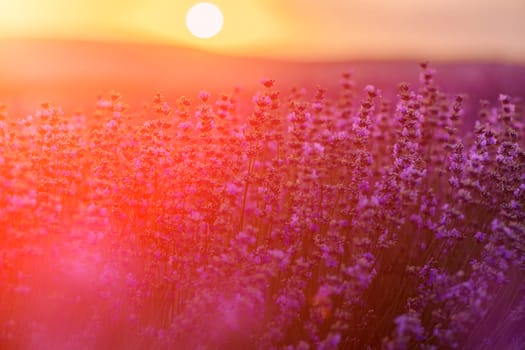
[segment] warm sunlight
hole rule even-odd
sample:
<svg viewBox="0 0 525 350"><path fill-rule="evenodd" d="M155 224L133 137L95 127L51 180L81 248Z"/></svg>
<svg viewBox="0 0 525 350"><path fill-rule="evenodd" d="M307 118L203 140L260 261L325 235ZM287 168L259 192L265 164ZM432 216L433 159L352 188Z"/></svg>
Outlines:
<svg viewBox="0 0 525 350"><path fill-rule="evenodd" d="M190 32L196 37L203 39L207 39L213 37L219 33L223 26L223 15L220 9L216 5L209 3L198 3L189 10L186 17L186 25Z"/></svg>
<svg viewBox="0 0 525 350"><path fill-rule="evenodd" d="M396 58L473 59L498 60L525 62L525 47L522 43L525 30L525 23L522 19L525 8L525 0L489 0L480 2L476 0L431 0L424 2L413 0L358 0L354 1L342 0L175 0L0 0L0 38L33 38L162 44L195 48L227 55L285 58L304 60L344 60L350 58ZM191 24L186 22L189 9L201 2L215 4L224 16L224 28L220 27L218 11L214 10L216 20L206 21L196 12ZM210 40L201 40L209 35L208 26L213 34L221 33ZM447 21L443 21L442 14L447 14ZM419 35L427 39L419 41Z"/></svg>
<svg viewBox="0 0 525 350"><path fill-rule="evenodd" d="M177 349L241 350L246 349L331 350L490 349L525 350L525 41L524 0L0 0L0 350Z"/></svg>

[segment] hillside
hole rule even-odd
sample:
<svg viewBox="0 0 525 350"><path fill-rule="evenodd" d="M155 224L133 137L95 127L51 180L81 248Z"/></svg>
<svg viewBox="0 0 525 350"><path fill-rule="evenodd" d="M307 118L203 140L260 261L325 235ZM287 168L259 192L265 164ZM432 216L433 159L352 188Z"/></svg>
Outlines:
<svg viewBox="0 0 525 350"><path fill-rule="evenodd" d="M97 95L113 89L121 92L125 100L133 104L141 104L149 101L155 90L161 90L171 101L181 94L195 94L201 89L225 92L231 91L234 86L239 85L249 92L263 76L276 79L281 88L296 85L310 87L321 85L333 91L336 87L340 73L353 68L358 86L373 84L388 90L410 77L414 83L418 78L417 62L401 61L295 62L224 56L180 47L138 44L64 41L23 40L0 40L0 101L7 102L12 112L27 112L43 101L51 100L67 109L73 108L90 109ZM470 62L453 63L433 62L433 66L438 70L438 83L448 92L468 92L474 102L480 98L495 99L500 92L521 97L525 95L525 66L506 65Z"/></svg>

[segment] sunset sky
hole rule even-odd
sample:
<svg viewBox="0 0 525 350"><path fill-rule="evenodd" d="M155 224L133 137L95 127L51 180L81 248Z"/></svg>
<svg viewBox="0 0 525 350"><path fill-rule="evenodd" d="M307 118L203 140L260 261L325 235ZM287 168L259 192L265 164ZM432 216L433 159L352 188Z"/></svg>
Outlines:
<svg viewBox="0 0 525 350"><path fill-rule="evenodd" d="M39 38L142 42L186 46L232 55L241 55L286 58L302 60L333 60L357 58L418 58L502 61L525 63L525 0L520 0L281 0L214 0L224 13L224 29L218 36L207 40L193 38L184 24L187 10L198 1L186 0L0 0L0 38Z"/></svg>

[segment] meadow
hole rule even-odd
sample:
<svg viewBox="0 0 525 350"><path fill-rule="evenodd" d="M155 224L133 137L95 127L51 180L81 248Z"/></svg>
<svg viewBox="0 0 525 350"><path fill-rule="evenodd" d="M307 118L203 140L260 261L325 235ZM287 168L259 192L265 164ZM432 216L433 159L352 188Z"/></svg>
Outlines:
<svg viewBox="0 0 525 350"><path fill-rule="evenodd" d="M29 116L10 115L5 106L0 108L0 349L428 349L524 349L525 339L525 169L523 101L503 94L481 103L477 112L464 109L465 96L445 93L436 84L434 70L422 62L419 84L399 83L393 100L372 85L357 90L351 72L343 73L337 91L297 88L280 90L278 81L264 79L250 101L236 93L183 96L171 104L158 92L146 109L130 108L117 92L100 97L93 115L63 112L59 107L47 102Z"/></svg>

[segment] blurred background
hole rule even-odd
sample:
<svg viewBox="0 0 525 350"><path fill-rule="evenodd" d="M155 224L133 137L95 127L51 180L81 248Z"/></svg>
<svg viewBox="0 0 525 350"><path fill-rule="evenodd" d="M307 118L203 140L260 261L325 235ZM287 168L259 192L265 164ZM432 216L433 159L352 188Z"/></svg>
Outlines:
<svg viewBox="0 0 525 350"><path fill-rule="evenodd" d="M450 92L469 92L474 100L481 98L495 99L499 92L520 96L525 89L525 0L430 0L426 1L414 0L213 0L224 14L224 28L217 36L206 40L194 38L185 26L186 12L199 1L182 0L0 0L0 100L6 101L14 110L35 107L43 100L51 100L67 108L84 108L96 102L96 94L113 89L121 92L126 100L139 104L149 100L157 88L169 96L192 94L201 89L228 92L237 84L248 90L253 89L262 77L275 78L284 89L292 85L336 87L340 72L353 68L358 86L373 83L384 88L395 87L399 81L416 82L418 77L417 61L428 60L438 71L438 83Z"/></svg>

